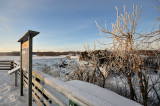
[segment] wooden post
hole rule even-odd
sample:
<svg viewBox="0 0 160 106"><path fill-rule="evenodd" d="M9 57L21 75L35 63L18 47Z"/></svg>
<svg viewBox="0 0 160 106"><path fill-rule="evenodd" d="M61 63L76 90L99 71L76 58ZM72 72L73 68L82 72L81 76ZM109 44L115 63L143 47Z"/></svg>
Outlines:
<svg viewBox="0 0 160 106"><path fill-rule="evenodd" d="M21 83L20 90L20 94L23 95L23 78L26 79L23 76L23 71L29 72L28 73L28 106L32 106L32 38L38 34L40 33L35 31L29 30L25 33L25 35L21 37L18 41L19 42L21 42L21 49L20 47L21 52L21 56L20 60L21 62L20 66L21 76Z"/></svg>
<svg viewBox="0 0 160 106"><path fill-rule="evenodd" d="M23 96L23 76L22 63L22 45L23 41L21 41L20 48L20 96Z"/></svg>
<svg viewBox="0 0 160 106"><path fill-rule="evenodd" d="M32 39L31 35L28 36L29 44L29 64L28 62L29 66L28 70L29 68L28 73L29 73L28 76L29 74L28 79L28 88L29 86L28 91L28 102L29 100L28 106L32 106Z"/></svg>
<svg viewBox="0 0 160 106"><path fill-rule="evenodd" d="M18 73L19 72L15 71L15 85L17 88L17 77ZM11 67L15 68L14 62L15 61L11 62Z"/></svg>
<svg viewBox="0 0 160 106"><path fill-rule="evenodd" d="M17 71L15 71L15 85L17 88Z"/></svg>

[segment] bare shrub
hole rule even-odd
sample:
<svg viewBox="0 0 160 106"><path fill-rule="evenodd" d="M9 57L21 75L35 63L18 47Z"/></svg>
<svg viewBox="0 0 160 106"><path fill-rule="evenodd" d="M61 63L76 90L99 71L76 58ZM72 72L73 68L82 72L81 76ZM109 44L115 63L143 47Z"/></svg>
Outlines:
<svg viewBox="0 0 160 106"><path fill-rule="evenodd" d="M93 67L93 64L92 66L84 65L80 65L82 66L77 66L71 73L68 78L68 80L72 80L70 79L76 80L80 80L95 84L99 86L104 87L105 83L105 78L103 74L100 70L99 67Z"/></svg>
<svg viewBox="0 0 160 106"><path fill-rule="evenodd" d="M52 73L51 75L56 78L60 78L60 69L56 68Z"/></svg>

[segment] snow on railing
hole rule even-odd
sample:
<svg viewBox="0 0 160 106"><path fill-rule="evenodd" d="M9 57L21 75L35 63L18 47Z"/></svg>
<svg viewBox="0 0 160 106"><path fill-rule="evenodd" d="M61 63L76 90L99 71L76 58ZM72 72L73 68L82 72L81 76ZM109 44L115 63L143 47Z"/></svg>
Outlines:
<svg viewBox="0 0 160 106"><path fill-rule="evenodd" d="M14 61L11 62L11 66L13 66L13 68L7 72L9 73L8 74L16 73L15 74L15 86L17 86L17 70L18 72L20 68L19 63L20 62L18 62L14 60Z"/></svg>

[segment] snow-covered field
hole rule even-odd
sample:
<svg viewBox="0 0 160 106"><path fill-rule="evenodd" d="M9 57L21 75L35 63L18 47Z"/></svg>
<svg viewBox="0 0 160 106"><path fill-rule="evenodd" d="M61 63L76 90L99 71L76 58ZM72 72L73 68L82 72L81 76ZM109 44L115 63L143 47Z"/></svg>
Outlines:
<svg viewBox="0 0 160 106"><path fill-rule="evenodd" d="M32 59L33 59L33 69L37 70L37 71L42 68L49 66L51 69L52 72L57 66L58 65L59 65L63 62L67 62L69 64L71 62L78 61L78 56L70 56L70 59L66 58L68 57L64 55L60 56L54 56L56 57L50 56L36 56L34 55ZM13 60L20 61L20 56L0 56L0 60Z"/></svg>
<svg viewBox="0 0 160 106"><path fill-rule="evenodd" d="M54 77L56 77L60 79L60 80L64 80L64 81L66 80L65 75L73 70L73 67L68 67L70 66L68 65L72 64L72 66L78 62L78 56L70 56L70 58L66 58L68 57L66 55L58 56L52 57L54 56L35 56L34 54L33 59L33 70L40 71L41 71ZM20 57L18 56L0 56L0 60L13 60L20 61Z"/></svg>
<svg viewBox="0 0 160 106"><path fill-rule="evenodd" d="M86 99L87 100L96 104L102 104L106 106L124 106L122 105L129 106L139 106L139 104L135 102L121 96L113 92L106 89L100 87L96 85L90 84L89 83L75 80L75 81L62 82L62 88L63 86L67 89L74 92L72 92L72 93ZM28 90L24 89L24 96L22 97L19 96L19 87L14 87L14 76L12 75L8 75L7 71L0 71L0 106L23 106L27 105L27 91ZM78 62L78 57L65 58L67 57L65 56L49 57L45 57L33 56L33 69L39 71L45 72L46 74L46 70L50 70L51 73L58 69L59 70L66 74L67 71L70 71L70 69L65 68L66 63L69 66L70 63L74 64L74 63ZM18 56L0 56L0 60L14 60L19 61L20 57ZM62 80L66 80L63 77L65 76L62 76ZM32 103L35 105L35 102ZM103 103L98 103L101 102Z"/></svg>

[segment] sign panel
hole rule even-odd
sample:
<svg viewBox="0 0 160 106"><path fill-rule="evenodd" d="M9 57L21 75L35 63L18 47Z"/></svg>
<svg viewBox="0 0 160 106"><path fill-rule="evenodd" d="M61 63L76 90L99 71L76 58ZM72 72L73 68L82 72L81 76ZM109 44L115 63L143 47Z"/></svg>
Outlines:
<svg viewBox="0 0 160 106"><path fill-rule="evenodd" d="M29 64L29 41L28 40L22 44L22 68L24 71L28 71L29 69L28 70Z"/></svg>
<svg viewBox="0 0 160 106"><path fill-rule="evenodd" d="M30 47L29 46L29 41L27 41L22 44L22 49Z"/></svg>

